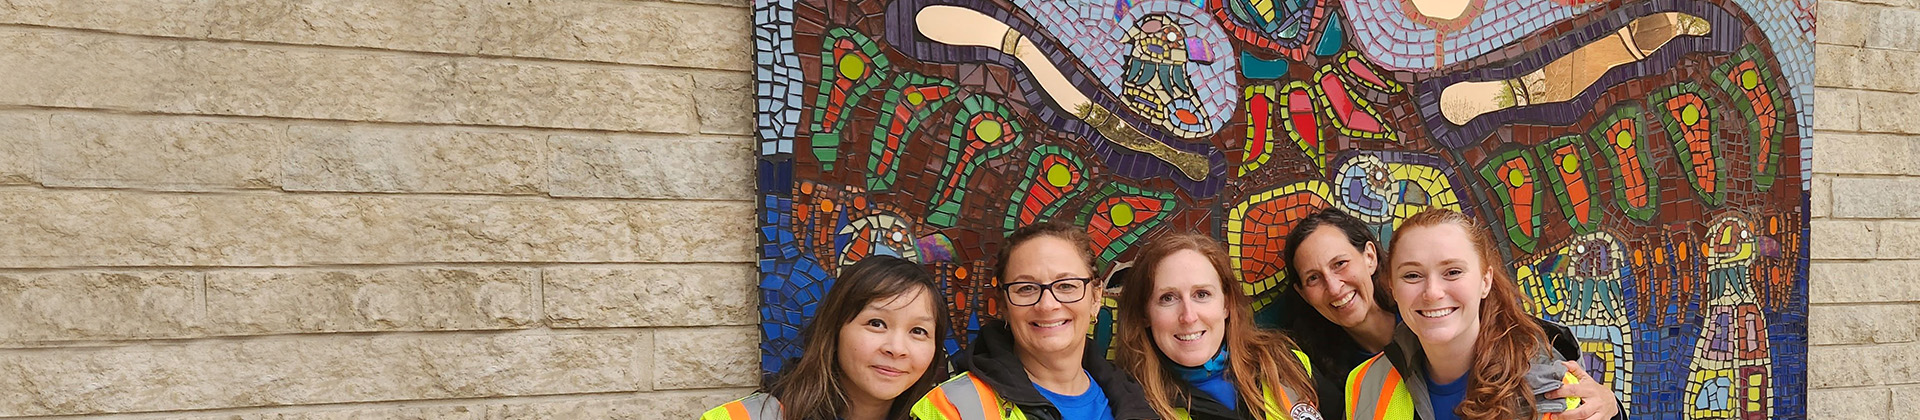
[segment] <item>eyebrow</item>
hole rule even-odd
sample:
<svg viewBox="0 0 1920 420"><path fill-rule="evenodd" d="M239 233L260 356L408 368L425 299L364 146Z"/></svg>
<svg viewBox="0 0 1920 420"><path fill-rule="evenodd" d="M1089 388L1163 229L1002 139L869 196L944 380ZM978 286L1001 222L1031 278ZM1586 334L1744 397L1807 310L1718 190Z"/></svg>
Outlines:
<svg viewBox="0 0 1920 420"><path fill-rule="evenodd" d="M1451 258L1441 261L1435 266L1458 265L1463 265L1467 264L1467 261L1459 258ZM1406 261L1394 266L1397 268L1405 267L1410 265L1419 266L1420 264L1414 261Z"/></svg>

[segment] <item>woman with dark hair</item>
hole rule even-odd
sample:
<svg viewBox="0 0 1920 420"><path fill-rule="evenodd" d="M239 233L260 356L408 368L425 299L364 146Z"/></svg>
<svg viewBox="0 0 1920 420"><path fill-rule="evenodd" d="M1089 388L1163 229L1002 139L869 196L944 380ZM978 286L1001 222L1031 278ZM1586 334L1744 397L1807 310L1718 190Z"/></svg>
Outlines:
<svg viewBox="0 0 1920 420"><path fill-rule="evenodd" d="M978 336L964 358L957 358L956 367L965 371L937 387L912 407L913 417L924 420L1034 419L1039 420L1131 420L1160 418L1147 405L1137 382L1104 359L1104 350L1091 347L1088 335L1102 302L1101 280L1094 277L1090 239L1084 228L1056 222L1042 222L1021 228L1010 234L994 263L998 292L990 294L1004 319L983 322Z"/></svg>
<svg viewBox="0 0 1920 420"><path fill-rule="evenodd" d="M1306 357L1284 333L1254 327L1250 300L1232 270L1224 247L1212 238L1197 234L1181 234L1154 239L1142 251L1119 296L1118 363L1140 381L1149 405L1165 419L1319 420L1320 416Z"/></svg>
<svg viewBox="0 0 1920 420"><path fill-rule="evenodd" d="M1400 317L1383 304L1391 300L1387 289L1376 287L1375 278L1384 262L1380 244L1366 223L1340 209L1326 208L1298 221L1287 237L1284 250L1287 277L1292 280L1277 301L1284 312L1282 325L1310 357L1315 371L1329 373L1314 376L1316 391L1322 407L1341 407L1349 389L1345 374L1383 350L1394 340L1394 330L1401 324ZM1612 418L1622 413L1614 394L1601 383L1588 381L1573 386L1559 387L1547 395L1551 398L1574 396L1591 403L1560 414L1561 419L1594 420ZM1534 322L1548 333L1556 350L1565 358L1578 359L1580 350L1566 327L1534 318ZM1330 420L1346 419L1341 409L1323 409L1323 415ZM1577 364L1569 362L1563 368L1578 375L1587 375Z"/></svg>
<svg viewBox="0 0 1920 420"><path fill-rule="evenodd" d="M1542 395L1565 384L1594 381L1582 371L1569 374L1561 363L1567 359L1553 349L1546 331L1522 308L1519 288L1507 273L1487 229L1478 221L1456 211L1432 208L1409 217L1396 231L1385 275L1376 278L1376 287L1390 292L1380 307L1397 312L1404 321L1381 353L1360 364L1349 375L1344 414L1351 419L1502 420L1551 418L1578 403L1578 398L1556 399Z"/></svg>
<svg viewBox="0 0 1920 420"><path fill-rule="evenodd" d="M942 344L949 329L948 305L933 278L917 264L897 257L878 255L867 257L841 270L840 275L819 304L815 318L802 332L804 351L799 360L763 391L713 409L702 415L701 420L898 420L907 418L910 405L946 376L946 352Z"/></svg>

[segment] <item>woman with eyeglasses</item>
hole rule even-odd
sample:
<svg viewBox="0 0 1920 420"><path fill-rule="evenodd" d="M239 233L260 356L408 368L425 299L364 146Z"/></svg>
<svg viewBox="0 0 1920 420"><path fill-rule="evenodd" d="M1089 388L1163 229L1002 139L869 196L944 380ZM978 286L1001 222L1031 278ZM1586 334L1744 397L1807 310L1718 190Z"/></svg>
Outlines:
<svg viewBox="0 0 1920 420"><path fill-rule="evenodd" d="M924 420L1034 419L1039 420L1120 420L1159 419L1132 378L1104 359L1104 350L1092 348L1087 335L1101 305L1102 283L1094 277L1090 239L1084 229L1058 222L1041 222L1018 229L1009 236L994 262L998 283L992 298L1005 319L984 322L966 357L956 358L956 369L965 371L935 388L911 408L913 417Z"/></svg>
<svg viewBox="0 0 1920 420"><path fill-rule="evenodd" d="M1140 381L1150 404L1164 418L1186 420L1320 420L1320 414L1306 358L1286 335L1254 326L1251 303L1229 262L1225 248L1213 238L1193 233L1154 238L1141 252L1119 299L1119 333L1117 361Z"/></svg>
<svg viewBox="0 0 1920 420"><path fill-rule="evenodd" d="M713 408L702 416L700 420L905 420L909 406L945 377L946 351L941 346L949 329L948 306L932 276L914 262L890 256L872 255L844 268L819 305L816 316L802 332L804 354L763 392Z"/></svg>

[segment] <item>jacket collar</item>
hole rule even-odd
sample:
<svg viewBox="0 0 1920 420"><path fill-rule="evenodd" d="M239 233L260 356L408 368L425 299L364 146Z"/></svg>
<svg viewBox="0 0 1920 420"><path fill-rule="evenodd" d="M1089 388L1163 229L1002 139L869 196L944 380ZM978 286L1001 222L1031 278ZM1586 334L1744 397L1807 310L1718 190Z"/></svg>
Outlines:
<svg viewBox="0 0 1920 420"><path fill-rule="evenodd" d="M1052 408L1052 404L1042 395L1030 380L1018 356L1010 326L1005 321L995 319L984 322L967 356L955 362L957 366L985 382L1003 399L1023 407L1043 407ZM1105 359L1105 351L1088 342L1082 366L1105 392L1116 419L1127 420L1145 419L1156 420L1160 418L1145 401L1144 394L1136 380Z"/></svg>

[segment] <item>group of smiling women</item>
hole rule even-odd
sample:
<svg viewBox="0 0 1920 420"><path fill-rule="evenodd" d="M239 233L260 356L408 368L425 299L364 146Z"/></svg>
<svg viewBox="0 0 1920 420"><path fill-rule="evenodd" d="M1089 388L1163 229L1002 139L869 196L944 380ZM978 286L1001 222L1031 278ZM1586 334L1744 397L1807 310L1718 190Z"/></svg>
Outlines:
<svg viewBox="0 0 1920 420"><path fill-rule="evenodd" d="M1406 219L1394 233L1388 256L1363 222L1335 208L1303 218L1288 235L1285 249L1290 286L1278 304L1292 311L1284 331L1255 326L1250 303L1221 243L1199 234L1168 235L1150 240L1120 282L1115 360L1087 339L1107 286L1097 274L1086 230L1065 223L1041 222L1011 232L993 263L997 277L992 298L1003 319L984 322L969 348L947 361L948 306L932 277L914 262L883 256L868 257L843 269L803 333L804 353L762 391L708 411L701 420L918 420L1351 419L1497 420L1522 419L1592 420L1624 417L1612 391L1579 368L1579 348L1566 328L1528 315L1484 224L1455 211L1433 208Z"/></svg>

